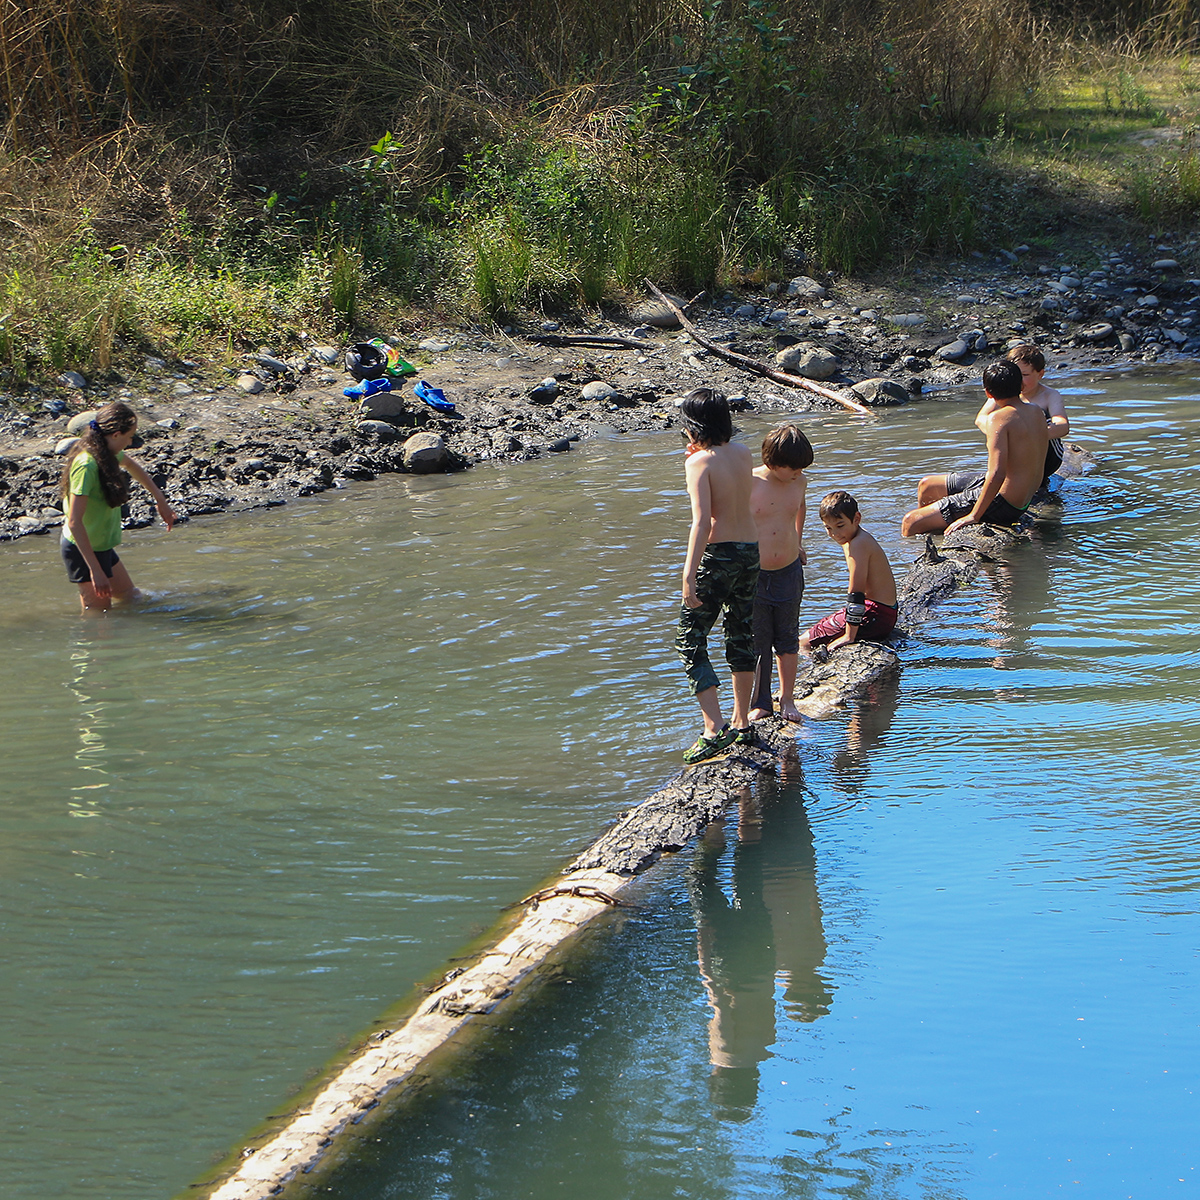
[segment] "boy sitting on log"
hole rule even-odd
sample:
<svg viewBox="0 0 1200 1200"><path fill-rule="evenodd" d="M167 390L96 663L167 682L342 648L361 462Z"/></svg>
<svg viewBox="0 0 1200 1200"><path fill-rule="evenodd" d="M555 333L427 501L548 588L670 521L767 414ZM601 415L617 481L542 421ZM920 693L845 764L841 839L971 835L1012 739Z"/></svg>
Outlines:
<svg viewBox="0 0 1200 1200"><path fill-rule="evenodd" d="M753 612L754 647L757 660L749 720L754 721L773 714L772 679L772 654L777 662L780 680L779 711L784 719L798 723L802 720L794 699L798 652L800 606L804 589L803 565L807 562L802 540L806 511L804 470L813 463L813 450L804 432L793 423L784 423L771 430L762 442L762 466L755 468L750 502L759 537L760 569Z"/></svg>
<svg viewBox="0 0 1200 1200"><path fill-rule="evenodd" d="M752 614L759 569L758 535L750 505L753 463L750 449L732 441L732 422L726 397L705 387L690 392L680 403L687 457L685 471L692 518L682 583L682 602L675 645L703 715L704 732L683 755L686 763L697 763L716 756L736 741L753 742L748 715L755 666ZM718 680L708 655L707 636L724 608L725 656L732 672L733 694L732 726L723 720L717 689Z"/></svg>
<svg viewBox="0 0 1200 1200"><path fill-rule="evenodd" d="M1022 399L1039 407L1045 412L1050 438L1044 467L1042 487L1047 487L1051 477L1062 464L1064 457L1063 438L1069 434L1070 426L1063 399L1059 391L1045 384L1044 377L1046 364L1044 354L1035 343L1022 343L1009 350L1004 357L1016 363L1022 374ZM996 408L989 398L984 404L976 418L975 424L985 432L984 420Z"/></svg>
<svg viewBox="0 0 1200 1200"><path fill-rule="evenodd" d="M820 517L831 539L843 547L849 575L847 603L845 607L816 623L800 640L800 649L807 654L814 646L826 645L830 651L860 639L885 642L894 629L897 617L896 588L893 572L884 552L872 535L861 528L861 515L854 497L841 489L829 493L822 499L819 510Z"/></svg>
<svg viewBox="0 0 1200 1200"><path fill-rule="evenodd" d="M904 515L901 532L904 536L944 530L948 533L965 524L982 523L1009 526L1017 525L1043 480L1049 440L1046 412L1021 398L1023 376L1017 362L997 359L983 371L983 383L988 400L993 406L989 413L985 404L977 420L987 439L988 468L981 482L978 473L964 472L923 477L918 486L918 508Z"/></svg>

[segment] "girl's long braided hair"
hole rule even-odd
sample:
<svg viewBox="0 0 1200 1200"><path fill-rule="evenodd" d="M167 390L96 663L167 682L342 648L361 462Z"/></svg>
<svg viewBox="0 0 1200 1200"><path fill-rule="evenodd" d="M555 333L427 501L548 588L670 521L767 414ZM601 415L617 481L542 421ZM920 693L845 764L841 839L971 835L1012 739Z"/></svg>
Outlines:
<svg viewBox="0 0 1200 1200"><path fill-rule="evenodd" d="M128 502L131 492L131 478L121 467L106 440L107 435L126 432L137 424L137 416L133 409L125 403L119 401L105 405L99 410L68 455L61 480L61 491L64 496L68 494L71 467L76 457L84 451L89 452L98 465L99 479L106 503L111 507L119 507Z"/></svg>

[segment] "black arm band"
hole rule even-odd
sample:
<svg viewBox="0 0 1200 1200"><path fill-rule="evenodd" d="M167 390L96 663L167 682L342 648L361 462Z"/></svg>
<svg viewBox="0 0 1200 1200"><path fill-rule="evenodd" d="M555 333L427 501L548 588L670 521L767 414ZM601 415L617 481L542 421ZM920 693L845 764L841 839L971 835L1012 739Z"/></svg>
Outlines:
<svg viewBox="0 0 1200 1200"><path fill-rule="evenodd" d="M860 592L850 592L848 596L848 601L846 607L846 624L857 626L862 623L866 615L865 593Z"/></svg>

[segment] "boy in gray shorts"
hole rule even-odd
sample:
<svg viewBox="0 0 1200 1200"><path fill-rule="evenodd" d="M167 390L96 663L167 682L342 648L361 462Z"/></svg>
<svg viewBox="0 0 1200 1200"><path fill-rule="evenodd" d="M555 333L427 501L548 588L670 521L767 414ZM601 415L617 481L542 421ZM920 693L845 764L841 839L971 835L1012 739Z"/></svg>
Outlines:
<svg viewBox="0 0 1200 1200"><path fill-rule="evenodd" d="M798 660L800 603L803 595L806 555L801 541L806 512L804 470L813 463L813 450L805 434L794 423L785 423L772 430L762 442L762 465L755 469L751 505L759 537L760 570L753 614L753 627L756 668L750 716L753 721L773 714L772 681L772 654L778 665L780 681L780 716L797 723L802 719L793 699Z"/></svg>

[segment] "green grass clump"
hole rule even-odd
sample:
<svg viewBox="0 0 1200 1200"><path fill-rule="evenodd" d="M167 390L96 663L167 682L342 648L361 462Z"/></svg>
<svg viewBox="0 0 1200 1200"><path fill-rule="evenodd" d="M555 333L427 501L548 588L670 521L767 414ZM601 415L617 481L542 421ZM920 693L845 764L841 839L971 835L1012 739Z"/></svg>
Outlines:
<svg viewBox="0 0 1200 1200"><path fill-rule="evenodd" d="M1180 149L1149 161L1132 164L1129 173L1129 189L1136 212L1140 219L1152 225L1200 218L1200 155L1197 151L1195 126L1185 132Z"/></svg>

